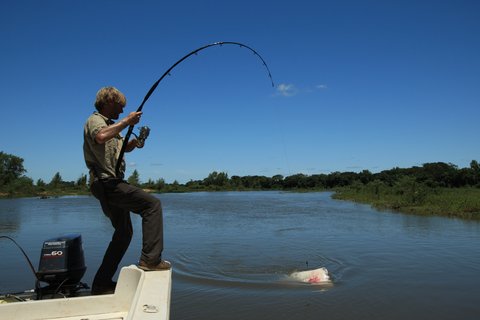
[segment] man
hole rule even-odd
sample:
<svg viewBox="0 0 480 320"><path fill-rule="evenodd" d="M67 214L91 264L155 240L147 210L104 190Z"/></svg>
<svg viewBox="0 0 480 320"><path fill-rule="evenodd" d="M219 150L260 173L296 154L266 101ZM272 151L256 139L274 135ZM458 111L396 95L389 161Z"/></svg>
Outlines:
<svg viewBox="0 0 480 320"><path fill-rule="evenodd" d="M92 286L92 294L100 294L113 293L116 284L112 279L131 241L133 230L130 215L130 211L139 214L142 218L142 230L143 234L142 249L138 267L146 271L165 270L171 267L169 262L161 259L163 248L163 220L160 200L139 188L129 184L124 179L125 163L122 158L120 173L116 177L115 170L123 140L120 132L128 126L137 124L140 120L142 112L132 112L116 123L112 120L118 120L126 104L126 98L119 90L113 87L104 87L97 92L95 106L97 110L87 120L84 127L84 143L83 148L85 161L90 173L90 189L93 195L100 201L103 212L109 217L114 228L114 233L106 251L101 265L94 278ZM137 145L137 139L133 139L126 145L126 153L144 145Z"/></svg>

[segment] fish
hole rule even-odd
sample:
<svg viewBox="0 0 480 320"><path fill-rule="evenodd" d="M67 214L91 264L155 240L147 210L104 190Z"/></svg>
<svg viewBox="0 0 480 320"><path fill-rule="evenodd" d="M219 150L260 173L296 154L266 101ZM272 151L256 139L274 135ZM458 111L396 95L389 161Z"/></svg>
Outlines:
<svg viewBox="0 0 480 320"><path fill-rule="evenodd" d="M321 267L321 268L311 270L299 271L291 273L290 276L291 279L305 283L316 284L326 283L330 283L331 282L331 278L328 271L325 267Z"/></svg>

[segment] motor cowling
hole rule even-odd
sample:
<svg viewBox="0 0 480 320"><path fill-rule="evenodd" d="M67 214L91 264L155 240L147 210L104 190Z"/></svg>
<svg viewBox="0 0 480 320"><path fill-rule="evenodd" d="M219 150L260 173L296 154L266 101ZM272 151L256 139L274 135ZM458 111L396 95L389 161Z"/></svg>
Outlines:
<svg viewBox="0 0 480 320"><path fill-rule="evenodd" d="M50 286L67 285L73 285L79 283L85 273L86 269L82 244L82 239L80 234L69 234L44 241L41 253L37 276L37 280L48 283Z"/></svg>

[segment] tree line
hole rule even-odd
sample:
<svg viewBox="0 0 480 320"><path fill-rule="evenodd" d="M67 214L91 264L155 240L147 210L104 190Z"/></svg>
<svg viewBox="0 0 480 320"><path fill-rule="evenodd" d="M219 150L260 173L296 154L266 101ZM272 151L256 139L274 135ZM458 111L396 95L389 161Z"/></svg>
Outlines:
<svg viewBox="0 0 480 320"><path fill-rule="evenodd" d="M441 162L427 163L409 168L395 168L375 173L365 170L358 172L335 172L327 174L316 174L308 175L299 173L288 176L276 175L269 177L256 175L250 176L238 176L234 175L230 177L224 172L212 172L204 180L192 180L183 185L188 190L280 190L330 190L341 187L358 186L380 183L388 187L392 187L396 185L406 177L429 188L447 188L480 187L480 165L476 160L472 160L469 168L458 168L455 164ZM150 180L144 186L159 190L171 187L162 180L156 183Z"/></svg>
<svg viewBox="0 0 480 320"><path fill-rule="evenodd" d="M358 172L334 172L327 174L317 174L307 175L301 173L285 176L279 174L271 177L258 175L246 176L234 175L230 177L226 172L212 172L206 178L199 180L191 180L183 184L176 181L168 183L162 178L155 180L149 179L145 182L141 182L139 173L136 169L126 180L130 183L155 192L219 191L224 190L330 190L341 187L351 187L360 188L365 185L370 188L377 186L393 187L406 178L428 188L452 188L471 187L480 188L480 165L476 160L472 160L469 167L459 168L454 164L441 162L427 163L409 168L395 168L375 173L365 170ZM26 170L23 165L23 159L14 155L0 152L0 192L2 196L32 196L48 194L55 194L88 193L88 177L83 174L75 181L64 181L58 171L47 183L40 178L35 182L25 174Z"/></svg>
<svg viewBox="0 0 480 320"><path fill-rule="evenodd" d="M24 174L27 172L23 165L24 159L17 156L0 151L0 196L33 196L47 194L70 194L85 191L87 186L87 179L86 175L82 175L77 181L64 181L59 172L55 173L51 180L48 183L39 178L34 184L34 180Z"/></svg>

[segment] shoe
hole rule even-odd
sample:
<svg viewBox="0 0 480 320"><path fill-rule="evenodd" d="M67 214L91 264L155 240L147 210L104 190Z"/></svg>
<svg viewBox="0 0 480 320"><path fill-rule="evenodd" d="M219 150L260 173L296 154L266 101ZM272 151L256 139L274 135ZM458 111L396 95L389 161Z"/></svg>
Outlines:
<svg viewBox="0 0 480 320"><path fill-rule="evenodd" d="M139 263L138 267L143 270L146 271L158 271L167 270L171 269L171 265L170 262L163 260L162 260L156 265L150 265L145 262L142 260L140 260Z"/></svg>
<svg viewBox="0 0 480 320"><path fill-rule="evenodd" d="M110 283L98 285L97 284L93 285L92 286L91 294L94 295L114 294L117 282L111 281Z"/></svg>

